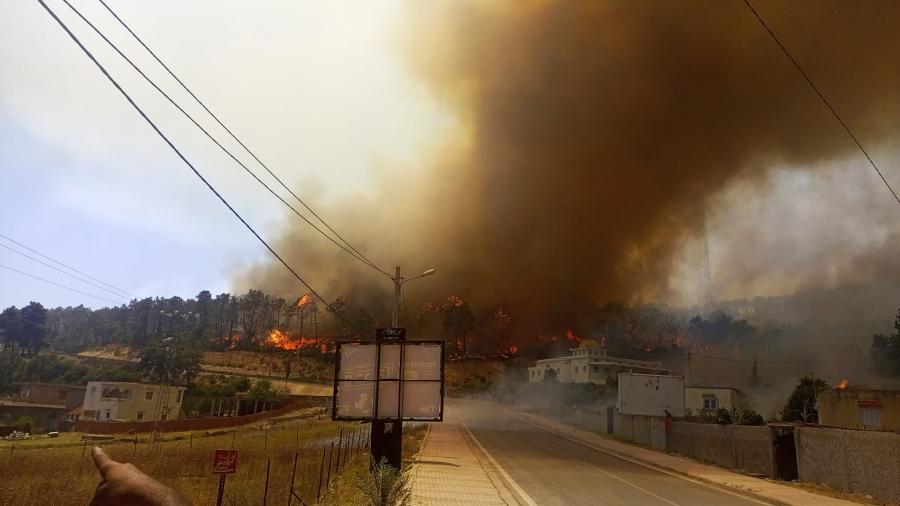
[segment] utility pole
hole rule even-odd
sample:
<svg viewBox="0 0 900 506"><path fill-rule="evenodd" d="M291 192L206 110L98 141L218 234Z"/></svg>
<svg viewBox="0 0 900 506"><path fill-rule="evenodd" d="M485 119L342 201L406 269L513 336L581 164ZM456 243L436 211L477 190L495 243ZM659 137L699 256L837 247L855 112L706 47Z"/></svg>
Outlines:
<svg viewBox="0 0 900 506"><path fill-rule="evenodd" d="M370 445L373 465L377 464L382 458L389 465L399 470L402 465L402 420L377 420L378 416L377 409L378 404L376 399L376 420L372 420ZM402 288L403 283L435 273L435 269L429 269L412 278L404 279L401 275L400 266L396 266L395 275L391 277L394 287L392 322L392 330L400 328L400 315ZM376 364L376 372L380 372L380 364ZM400 334L405 340L405 328ZM381 336L376 334L376 341L381 341ZM403 371L402 362L399 371Z"/></svg>
<svg viewBox="0 0 900 506"><path fill-rule="evenodd" d="M400 308L402 284L403 281L400 272L400 266L396 266L395 275L392 279L394 283L394 298L393 303L392 326L394 328L398 328L400 324Z"/></svg>

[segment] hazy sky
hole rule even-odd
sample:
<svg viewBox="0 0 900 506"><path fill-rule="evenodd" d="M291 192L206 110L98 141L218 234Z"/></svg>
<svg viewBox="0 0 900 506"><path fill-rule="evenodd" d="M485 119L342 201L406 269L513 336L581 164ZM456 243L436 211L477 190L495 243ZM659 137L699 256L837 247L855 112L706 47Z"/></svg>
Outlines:
<svg viewBox="0 0 900 506"><path fill-rule="evenodd" d="M140 296L192 296L202 289L229 291L235 274L266 259L266 252L150 129L35 1L0 2L0 221L0 233ZM404 21L415 20L415 3L398 0L337 1L107 1L264 160L327 217L361 194L380 197L374 183L391 167L428 168L429 150L446 142L457 121L412 74L400 41ZM858 277L865 252L887 252L900 235L898 207L857 151L809 172L783 166L752 182L737 180L713 200L708 219L714 296L728 298L795 291L806 286L833 285ZM148 112L247 219L270 240L282 236L289 217L280 205L171 108L58 0L47 0ZM37 300L49 306L83 304L95 307L108 304L0 269L0 308ZM201 112L95 0L70 0L193 113ZM691 305L697 300L697 244L690 242L674 254L670 302ZM0 264L103 296L110 295L0 248ZM868 146L894 186L900 187L896 148L890 140ZM797 100L816 101L806 88L798 87ZM335 250L335 262L352 262Z"/></svg>
<svg viewBox="0 0 900 506"><path fill-rule="evenodd" d="M159 139L36 2L0 2L0 92L0 233L140 296L192 295L202 289L227 291L235 267L260 260L266 252ZM319 204L327 217L329 201L368 192L374 173L384 164L409 164L427 141L436 138L449 120L409 75L393 38L401 4L395 0L307 2L232 1L200 2L108 0L110 4L237 134L304 197ZM47 2L71 26L135 98L238 209L264 234L273 234L284 214L279 204L197 132L135 74L59 0ZM0 269L0 307L37 300L47 305L102 305L106 303ZM71 1L184 105L191 103L101 6L96 0ZM101 295L109 295L0 248L0 264Z"/></svg>

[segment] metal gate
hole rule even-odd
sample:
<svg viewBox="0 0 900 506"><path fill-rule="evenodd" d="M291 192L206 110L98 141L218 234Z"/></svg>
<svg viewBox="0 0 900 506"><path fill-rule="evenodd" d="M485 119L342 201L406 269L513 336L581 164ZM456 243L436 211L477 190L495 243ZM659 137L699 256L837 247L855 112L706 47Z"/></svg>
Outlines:
<svg viewBox="0 0 900 506"><path fill-rule="evenodd" d="M775 432L774 443L775 467L775 474L777 479L785 481L793 481L798 479L798 467L794 433L792 425L784 424L786 425L772 425Z"/></svg>

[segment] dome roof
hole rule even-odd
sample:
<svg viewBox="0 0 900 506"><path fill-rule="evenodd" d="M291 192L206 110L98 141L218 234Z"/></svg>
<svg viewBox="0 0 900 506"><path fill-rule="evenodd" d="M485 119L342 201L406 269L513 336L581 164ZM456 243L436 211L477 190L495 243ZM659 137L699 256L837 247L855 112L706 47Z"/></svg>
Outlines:
<svg viewBox="0 0 900 506"><path fill-rule="evenodd" d="M583 339L579 344L578 348L599 348L601 347L599 342L595 340L591 339Z"/></svg>

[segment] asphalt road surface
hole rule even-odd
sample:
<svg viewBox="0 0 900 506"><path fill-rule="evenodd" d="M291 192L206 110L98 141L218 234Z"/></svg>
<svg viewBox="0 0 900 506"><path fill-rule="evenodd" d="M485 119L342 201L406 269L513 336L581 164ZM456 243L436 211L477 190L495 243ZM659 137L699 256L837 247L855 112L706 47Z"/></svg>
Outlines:
<svg viewBox="0 0 900 506"><path fill-rule="evenodd" d="M483 448L503 471L516 483L511 488L518 488L528 497L523 503L542 505L639 505L658 506L726 505L755 506L767 503L651 468L588 447L540 428L507 413L499 406L480 402L448 400L447 414L450 419L460 418Z"/></svg>

